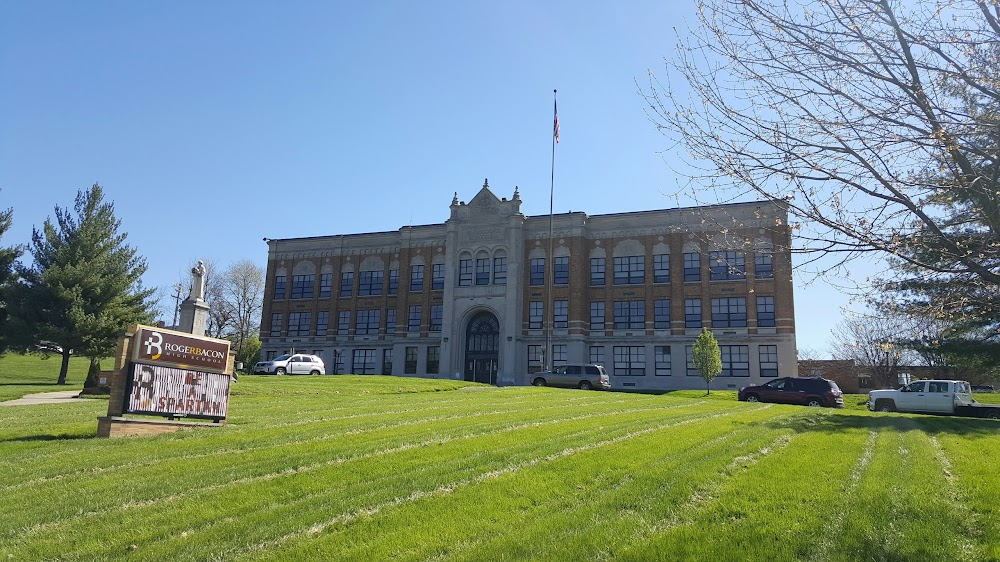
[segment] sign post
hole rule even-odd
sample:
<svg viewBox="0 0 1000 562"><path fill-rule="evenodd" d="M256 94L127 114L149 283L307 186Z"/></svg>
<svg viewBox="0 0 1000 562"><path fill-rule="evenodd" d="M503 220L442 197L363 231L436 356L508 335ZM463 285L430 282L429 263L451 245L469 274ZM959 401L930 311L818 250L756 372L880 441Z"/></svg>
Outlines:
<svg viewBox="0 0 1000 562"><path fill-rule="evenodd" d="M186 427L222 425L227 417L233 359L228 341L137 324L120 338L115 358L115 368L111 377L111 392L107 416L99 418L98 437L115 437L129 435L150 435L179 430ZM177 421L182 418L211 420L211 424ZM131 418L126 415L154 416L167 419Z"/></svg>

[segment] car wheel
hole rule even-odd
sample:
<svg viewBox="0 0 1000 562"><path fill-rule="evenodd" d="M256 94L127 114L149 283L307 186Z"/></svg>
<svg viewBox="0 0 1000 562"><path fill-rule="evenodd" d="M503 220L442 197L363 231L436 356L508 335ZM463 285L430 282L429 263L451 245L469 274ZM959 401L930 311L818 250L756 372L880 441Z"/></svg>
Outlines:
<svg viewBox="0 0 1000 562"><path fill-rule="evenodd" d="M824 404L818 399L812 398L808 400L806 405L809 407L820 407Z"/></svg>
<svg viewBox="0 0 1000 562"><path fill-rule="evenodd" d="M312 370L310 373L310 375L317 375L322 374L317 370Z"/></svg>
<svg viewBox="0 0 1000 562"><path fill-rule="evenodd" d="M895 410L893 403L889 401L884 401L876 404L876 410L883 412L894 412Z"/></svg>
<svg viewBox="0 0 1000 562"><path fill-rule="evenodd" d="M588 381L584 380L579 383L579 388L583 390L590 390L593 388L591 383Z"/></svg>
<svg viewBox="0 0 1000 562"><path fill-rule="evenodd" d="M546 382L545 379L538 377L540 378L535 378L532 383L535 386L546 386Z"/></svg>
<svg viewBox="0 0 1000 562"><path fill-rule="evenodd" d="M277 375L285 375L286 373L286 369L281 367L277 367L279 368L276 368L275 373Z"/></svg>
<svg viewBox="0 0 1000 562"><path fill-rule="evenodd" d="M993 409L988 412L986 417L990 419L1000 419L1000 410L996 409Z"/></svg>
<svg viewBox="0 0 1000 562"><path fill-rule="evenodd" d="M746 397L746 401L749 402L755 403L759 402L759 399L757 395L751 394Z"/></svg>

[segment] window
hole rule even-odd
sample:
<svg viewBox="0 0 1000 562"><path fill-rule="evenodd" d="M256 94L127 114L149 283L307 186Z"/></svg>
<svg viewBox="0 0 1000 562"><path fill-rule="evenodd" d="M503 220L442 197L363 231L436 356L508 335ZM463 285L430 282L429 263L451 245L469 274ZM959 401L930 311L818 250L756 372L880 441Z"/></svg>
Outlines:
<svg viewBox="0 0 1000 562"><path fill-rule="evenodd" d="M315 275L311 274L307 275L296 275L292 277L291 298L294 299L299 299L312 298L314 295L314 289Z"/></svg>
<svg viewBox="0 0 1000 562"><path fill-rule="evenodd" d="M757 323L758 327L773 327L776 325L775 318L774 296L756 296L757 318Z"/></svg>
<svg viewBox="0 0 1000 562"><path fill-rule="evenodd" d="M328 298L331 296L332 288L332 273L325 273L320 275L320 283L319 298Z"/></svg>
<svg viewBox="0 0 1000 562"><path fill-rule="evenodd" d="M569 282L569 256L558 256L554 258L554 278L553 283L556 285L567 285Z"/></svg>
<svg viewBox="0 0 1000 562"><path fill-rule="evenodd" d="M553 302L554 307L553 328L568 328L568 300L557 300Z"/></svg>
<svg viewBox="0 0 1000 562"><path fill-rule="evenodd" d="M614 376L645 376L645 348L641 346L614 346L613 351L613 371Z"/></svg>
<svg viewBox="0 0 1000 562"><path fill-rule="evenodd" d="M408 332L419 332L420 330L422 307L419 305L409 306L408 315Z"/></svg>
<svg viewBox="0 0 1000 562"><path fill-rule="evenodd" d="M311 312L291 312L289 315L287 336L292 337L301 337L308 336L311 322Z"/></svg>
<svg viewBox="0 0 1000 562"><path fill-rule="evenodd" d="M658 254L653 256L654 268L654 274L653 283L668 283L670 274L669 259L670 258L669 254Z"/></svg>
<svg viewBox="0 0 1000 562"><path fill-rule="evenodd" d="M390 269L389 274L389 279L387 291L387 295L396 295L398 291L399 272L398 269Z"/></svg>
<svg viewBox="0 0 1000 562"><path fill-rule="evenodd" d="M411 265L410 288L410 292L419 292L423 291L424 285L424 265Z"/></svg>
<svg viewBox="0 0 1000 562"><path fill-rule="evenodd" d="M392 349L383 349L382 372L383 375L392 375Z"/></svg>
<svg viewBox="0 0 1000 562"><path fill-rule="evenodd" d="M471 259L462 259L459 263L459 286L471 286L473 277L473 267Z"/></svg>
<svg viewBox="0 0 1000 562"><path fill-rule="evenodd" d="M281 337L281 332L283 320L283 313L272 313L272 316L270 332L270 337Z"/></svg>
<svg viewBox="0 0 1000 562"><path fill-rule="evenodd" d="M329 311L319 311L317 317L316 336L326 336L328 332L329 320Z"/></svg>
<svg viewBox="0 0 1000 562"><path fill-rule="evenodd" d="M536 373L541 371L543 367L543 345L528 345L528 373Z"/></svg>
<svg viewBox="0 0 1000 562"><path fill-rule="evenodd" d="M601 257L596 258L591 258L590 273L591 278L590 282L592 286L604 286L606 283L606 265L605 258Z"/></svg>
<svg viewBox="0 0 1000 562"><path fill-rule="evenodd" d="M395 308L391 308L386 311L386 334L390 337L394 337L396 330L396 318L397 312Z"/></svg>
<svg viewBox="0 0 1000 562"><path fill-rule="evenodd" d="M544 309L544 303L541 301L531 301L529 304L529 322L528 329L543 329Z"/></svg>
<svg viewBox="0 0 1000 562"><path fill-rule="evenodd" d="M377 335L380 327L380 323L381 309L373 309L371 310L357 310L355 324L356 326L355 335Z"/></svg>
<svg viewBox="0 0 1000 562"><path fill-rule="evenodd" d="M416 374L417 370L418 348L416 347L405 347L404 374Z"/></svg>
<svg viewBox="0 0 1000 562"><path fill-rule="evenodd" d="M745 259L745 254L741 252L731 251L714 251L710 253L710 280L735 280L744 279L746 274Z"/></svg>
<svg viewBox="0 0 1000 562"><path fill-rule="evenodd" d="M712 328L743 327L747 326L746 297L730 297L728 298L715 298L711 299L712 314Z"/></svg>
<svg viewBox="0 0 1000 562"><path fill-rule="evenodd" d="M353 286L354 276L353 272L342 272L341 277L340 297L348 297L352 296L352 292Z"/></svg>
<svg viewBox="0 0 1000 562"><path fill-rule="evenodd" d="M755 275L757 279L769 279L773 278L773 257L771 253L755 253L754 257L755 263Z"/></svg>
<svg viewBox="0 0 1000 562"><path fill-rule="evenodd" d="M700 253L683 253L684 273L684 282L696 282L701 280L700 269Z"/></svg>
<svg viewBox="0 0 1000 562"><path fill-rule="evenodd" d="M493 261L493 282L497 285L506 285L507 269L507 257L496 257Z"/></svg>
<svg viewBox="0 0 1000 562"><path fill-rule="evenodd" d="M614 304L614 330L637 329L644 329L645 325L645 301L616 301Z"/></svg>
<svg viewBox="0 0 1000 562"><path fill-rule="evenodd" d="M730 377L749 377L749 346L743 345L719 345L722 359L722 371L719 376Z"/></svg>
<svg viewBox="0 0 1000 562"><path fill-rule="evenodd" d="M530 274L529 285L534 286L540 286L544 284L545 258L532 258L530 261Z"/></svg>
<svg viewBox="0 0 1000 562"><path fill-rule="evenodd" d="M442 263L432 264L432 281L431 290L443 290L445 281L444 264Z"/></svg>
<svg viewBox="0 0 1000 562"><path fill-rule="evenodd" d="M552 364L553 367L565 365L567 362L567 346L564 344L552 345L552 353L553 357Z"/></svg>
<svg viewBox="0 0 1000 562"><path fill-rule="evenodd" d="M339 312L338 320L337 333L338 336L349 336L350 316L350 311L345 310Z"/></svg>
<svg viewBox="0 0 1000 562"><path fill-rule="evenodd" d="M376 367L375 358L376 349L355 349L353 352L353 364L352 369L354 374L375 374Z"/></svg>
<svg viewBox="0 0 1000 562"><path fill-rule="evenodd" d="M490 258L477 258L475 265L476 269L475 274L475 284L478 286L489 285L490 281Z"/></svg>
<svg viewBox="0 0 1000 562"><path fill-rule="evenodd" d="M697 368L695 368L693 361L693 346L685 346L686 360L686 376L700 376L700 373Z"/></svg>
<svg viewBox="0 0 1000 562"><path fill-rule="evenodd" d="M605 330L605 303L602 301L593 301L590 306L590 331L601 331Z"/></svg>
<svg viewBox="0 0 1000 562"><path fill-rule="evenodd" d="M670 329L670 301L667 299L654 300L654 329Z"/></svg>
<svg viewBox="0 0 1000 562"><path fill-rule="evenodd" d="M440 346L427 346L426 369L426 373L431 374L436 374L439 372L440 356Z"/></svg>
<svg viewBox="0 0 1000 562"><path fill-rule="evenodd" d="M760 377L778 377L778 358L776 345L762 345L758 347L759 353Z"/></svg>
<svg viewBox="0 0 1000 562"><path fill-rule="evenodd" d="M267 361L271 361L274 360L277 355L277 351L267 351L265 356Z"/></svg>
<svg viewBox="0 0 1000 562"><path fill-rule="evenodd" d="M344 358L342 353L336 350L334 350L333 354L334 358L333 363L333 374L341 374L344 370L344 366L343 362Z"/></svg>
<svg viewBox="0 0 1000 562"><path fill-rule="evenodd" d="M671 376L671 350L670 346L654 346L654 353L655 359L654 372L655 376Z"/></svg>
<svg viewBox="0 0 1000 562"><path fill-rule="evenodd" d="M614 257L614 285L640 284L644 284L644 256L629 256L625 257Z"/></svg>
<svg viewBox="0 0 1000 562"><path fill-rule="evenodd" d="M685 299L685 328L698 328L702 327L701 299Z"/></svg>
<svg viewBox="0 0 1000 562"><path fill-rule="evenodd" d="M589 362L593 364L598 364L603 365L605 360L604 359L604 346L589 346Z"/></svg>
<svg viewBox="0 0 1000 562"><path fill-rule="evenodd" d="M383 282L383 271L364 271L360 273L359 286L359 296L376 296L381 295Z"/></svg>
<svg viewBox="0 0 1000 562"><path fill-rule="evenodd" d="M284 299L286 290L286 276L275 276L274 290L273 299Z"/></svg>
<svg viewBox="0 0 1000 562"><path fill-rule="evenodd" d="M431 305L430 308L429 331L434 332L440 332L443 328L443 305Z"/></svg>

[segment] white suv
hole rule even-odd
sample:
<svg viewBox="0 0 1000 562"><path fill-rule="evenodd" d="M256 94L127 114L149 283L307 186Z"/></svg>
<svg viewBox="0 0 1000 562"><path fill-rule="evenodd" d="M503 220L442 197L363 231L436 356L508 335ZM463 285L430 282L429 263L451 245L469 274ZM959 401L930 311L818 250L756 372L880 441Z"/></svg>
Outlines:
<svg viewBox="0 0 1000 562"><path fill-rule="evenodd" d="M317 356L300 354L292 355L286 354L275 358L273 360L260 362L256 363L253 369L253 374L273 374L277 375L294 374L304 374L317 375L325 373L325 365L322 359Z"/></svg>

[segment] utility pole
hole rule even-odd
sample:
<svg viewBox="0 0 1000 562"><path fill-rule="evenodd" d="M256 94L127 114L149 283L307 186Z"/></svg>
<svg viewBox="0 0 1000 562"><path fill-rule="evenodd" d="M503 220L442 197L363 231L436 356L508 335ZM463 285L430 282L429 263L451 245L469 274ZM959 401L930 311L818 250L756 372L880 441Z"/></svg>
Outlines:
<svg viewBox="0 0 1000 562"><path fill-rule="evenodd" d="M175 298L175 308L173 321L171 329L176 329L177 327L179 306L180 302L181 294L183 290L183 286L180 284L178 284L173 287L176 291Z"/></svg>

